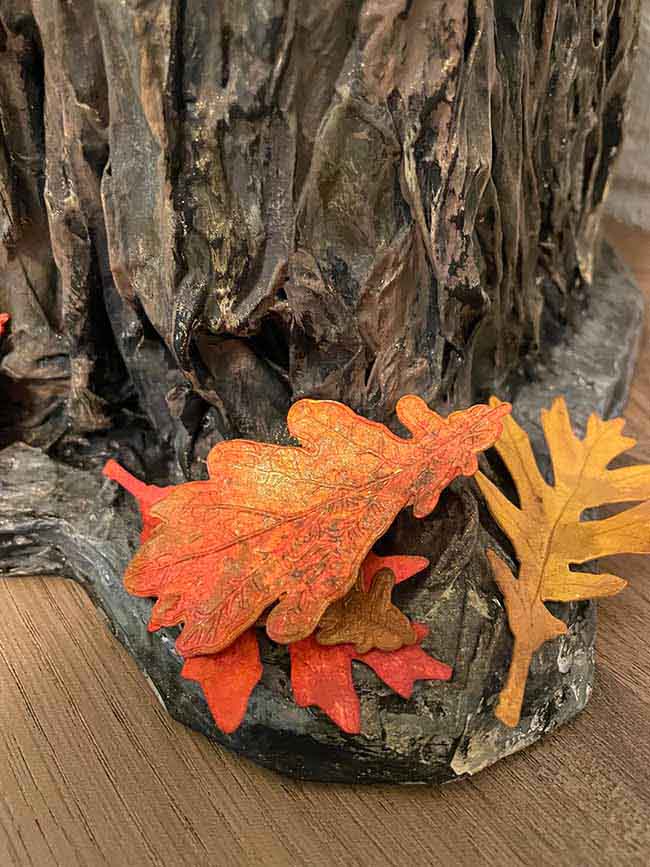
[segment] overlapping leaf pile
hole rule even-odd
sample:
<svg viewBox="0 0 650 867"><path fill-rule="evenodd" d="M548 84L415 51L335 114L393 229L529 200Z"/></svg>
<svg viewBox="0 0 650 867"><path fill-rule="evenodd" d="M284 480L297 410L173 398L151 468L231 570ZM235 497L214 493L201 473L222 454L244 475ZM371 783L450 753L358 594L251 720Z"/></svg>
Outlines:
<svg viewBox="0 0 650 867"><path fill-rule="evenodd" d="M477 469L477 454L495 442L510 405L476 406L443 419L414 395L399 400L396 414L413 436L404 439L336 402L301 400L292 406L287 421L290 434L301 442L300 448L234 440L218 444L207 457L210 480L163 488L139 484L112 461L104 471L138 497L143 515L142 545L126 571L125 586L134 595L156 597L149 629L184 624L175 646L186 659L183 675L201 683L218 726L232 732L243 718L249 696L262 673L254 627L261 622L272 640L290 646L294 694L299 705L318 705L348 732L360 731L359 709L351 675L352 658L364 662L401 695L409 696L416 678L448 679L452 669L428 657L418 645L427 630L409 621L390 601L391 586L427 565L419 558L372 559L371 548L403 507L412 506L415 517L423 517L435 508L442 489L458 475L473 475Z"/></svg>
<svg viewBox="0 0 650 867"><path fill-rule="evenodd" d="M635 440L622 435L623 419L604 421L592 414L583 440L577 437L572 429L565 401L559 397L549 411L542 411L542 425L552 460L553 484L548 484L539 471L528 436L511 417L504 420L504 432L496 447L515 483L519 500L518 508L480 471L475 478L496 520L511 539L519 562L519 575L516 579L508 565L492 550L488 554L498 586L503 595L514 643L508 679L495 713L508 727L519 724L526 682L533 653L546 641L567 632L566 624L552 615L543 602L581 600L615 594L627 585L623 579L607 573L595 574L570 568L604 556L620 553L650 553L650 465L639 465L609 470L611 460L635 446ZM604 520L580 520L585 510L604 505L636 502L645 501Z"/></svg>
<svg viewBox="0 0 650 867"><path fill-rule="evenodd" d="M451 667L430 657L419 645L428 632L428 628L422 624L408 624L413 632L412 640L389 651L373 649L370 641L364 639L361 646L350 643L322 643L322 635L317 633L290 645L292 686L296 703L302 706L319 706L343 731L357 734L361 729L360 706L352 678L352 661L357 660L368 666L395 692L406 699L411 697L415 680L422 679L446 681L451 678L453 671ZM359 593L368 595L381 573L390 573L392 583L401 583L427 567L428 560L419 557L399 556L382 558L370 553L364 562L362 571L363 581Z"/></svg>
<svg viewBox="0 0 650 867"><path fill-rule="evenodd" d="M426 627L416 623L414 640L417 644L402 647L391 652L376 650L360 653L351 643L324 647L313 635L289 645L291 660L291 677L294 699L299 706L319 706L340 728L349 733L357 733L361 730L360 707L352 677L352 661L356 659L372 668L383 681L404 698L410 698L415 680L421 679L449 680L453 671L450 667L432 658L418 646L427 633ZM232 732L238 727L244 717L250 694L262 676L262 667L255 629L251 628L243 633L226 649L216 654L192 657L185 662L182 672L183 676L200 683L217 725L225 732ZM407 579L427 566L428 560L417 557L396 557L380 558L370 553L363 565L364 584L371 583L373 575L389 566L397 582Z"/></svg>

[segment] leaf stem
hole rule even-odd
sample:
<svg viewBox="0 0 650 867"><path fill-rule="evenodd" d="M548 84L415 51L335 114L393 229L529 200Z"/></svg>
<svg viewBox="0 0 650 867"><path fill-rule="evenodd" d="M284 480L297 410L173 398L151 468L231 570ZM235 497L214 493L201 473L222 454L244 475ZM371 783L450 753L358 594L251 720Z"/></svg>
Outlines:
<svg viewBox="0 0 650 867"><path fill-rule="evenodd" d="M495 714L504 724L510 727L516 726L520 719L526 684L533 653L533 650L529 642L522 641L515 638L506 685L500 694L498 705Z"/></svg>
<svg viewBox="0 0 650 867"><path fill-rule="evenodd" d="M113 459L109 459L103 469L103 475L116 482L136 499L143 514L147 515L152 506L166 495L170 489L147 484L134 476Z"/></svg>
<svg viewBox="0 0 650 867"><path fill-rule="evenodd" d="M108 460L103 469L103 475L117 483L136 498L140 500L146 499L148 485L134 476L117 462L113 459Z"/></svg>

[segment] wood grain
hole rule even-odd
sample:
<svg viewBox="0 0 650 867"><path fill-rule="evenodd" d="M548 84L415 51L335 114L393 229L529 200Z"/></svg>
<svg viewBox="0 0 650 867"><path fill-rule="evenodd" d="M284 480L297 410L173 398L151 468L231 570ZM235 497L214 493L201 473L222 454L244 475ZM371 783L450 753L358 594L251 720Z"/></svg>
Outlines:
<svg viewBox="0 0 650 867"><path fill-rule="evenodd" d="M642 557L612 558L607 566L631 579L631 588L600 605L599 672L593 697L585 713L538 746L505 760L472 779L442 789L335 786L294 783L230 755L169 719L129 656L112 637L79 586L57 579L11 579L0 582L2 637L0 644L0 865L233 865L646 865L650 859L650 650L646 641L650 624L650 565ZM632 455L650 461L650 347L645 339L628 413L630 431L643 440ZM650 237L610 224L608 232L650 294Z"/></svg>

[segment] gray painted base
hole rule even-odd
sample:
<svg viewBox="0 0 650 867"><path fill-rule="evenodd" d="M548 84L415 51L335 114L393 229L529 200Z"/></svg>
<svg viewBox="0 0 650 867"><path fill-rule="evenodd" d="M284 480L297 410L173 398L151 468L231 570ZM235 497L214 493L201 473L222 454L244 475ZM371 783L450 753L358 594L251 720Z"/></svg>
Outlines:
<svg viewBox="0 0 650 867"><path fill-rule="evenodd" d="M398 587L398 602L410 616L431 626L424 646L437 658L455 667L450 683L418 682L409 702L396 696L361 663L354 663L354 679L362 702L362 735L345 735L317 709L301 709L292 702L288 653L263 639L264 677L253 693L245 721L235 734L225 737L215 727L198 685L179 678L182 661L174 650L175 629L149 634L146 628L151 602L126 595L120 578L137 544L139 521L133 500L99 475L53 461L44 452L18 443L0 452L0 567L4 575L57 574L71 576L83 583L174 718L261 764L298 777L330 781L442 782L472 773L533 742L579 712L589 699L594 671L595 604L587 603L548 606L569 624L569 634L546 644L533 659L520 726L510 730L496 720L492 711L508 669L511 641L502 602L483 554L486 544L500 540L470 481L455 482L429 520L415 522L402 515L391 532L390 550L430 557L431 571ZM538 413L556 394L566 394L575 423L583 425L591 410L608 416L621 411L629 386L642 319L641 294L609 250L605 248L586 316L578 332L546 353L543 363L524 373L514 399L514 414L541 447Z"/></svg>

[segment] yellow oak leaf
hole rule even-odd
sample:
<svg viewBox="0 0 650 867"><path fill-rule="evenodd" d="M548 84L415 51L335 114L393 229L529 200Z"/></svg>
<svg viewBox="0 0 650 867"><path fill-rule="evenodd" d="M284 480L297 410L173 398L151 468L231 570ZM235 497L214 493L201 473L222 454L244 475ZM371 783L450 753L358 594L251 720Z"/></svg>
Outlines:
<svg viewBox="0 0 650 867"><path fill-rule="evenodd" d="M635 446L635 439L622 436L623 419L604 421L594 414L590 417L583 440L574 434L564 398L557 398L549 410L542 410L541 419L552 462L553 484L547 483L539 470L527 433L509 416L503 420L503 433L495 446L515 482L520 506L516 506L480 471L475 478L496 520L512 541L519 564L518 578L494 551L487 551L497 584L503 595L514 644L508 679L499 699L496 716L509 727L519 722L527 677L533 653L546 641L568 631L566 625L550 613L543 602L580 600L614 595L626 586L626 580L608 573L597 574L571 570L571 565L583 564L603 556L624 553L650 553L650 465L637 465L608 470L611 460ZM604 504L642 502L610 518L580 521L584 511ZM494 397L490 404L499 405Z"/></svg>

